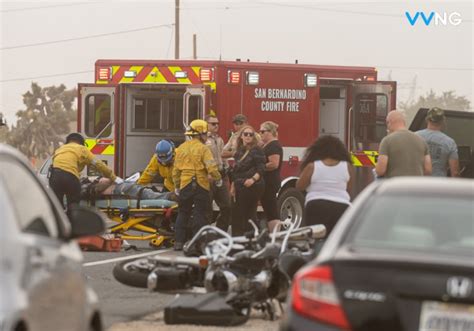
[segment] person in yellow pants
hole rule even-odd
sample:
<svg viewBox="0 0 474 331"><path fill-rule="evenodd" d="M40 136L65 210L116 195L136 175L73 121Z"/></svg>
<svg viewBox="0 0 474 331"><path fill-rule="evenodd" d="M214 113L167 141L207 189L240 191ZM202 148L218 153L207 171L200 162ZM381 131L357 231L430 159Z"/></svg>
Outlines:
<svg viewBox="0 0 474 331"><path fill-rule="evenodd" d="M66 138L66 143L57 149L53 156L53 160L49 175L49 185L62 204L66 195L67 207L80 202L81 185L79 180L80 174L86 165L92 166L104 176L118 184L123 183L123 179L115 175L114 172L92 154L85 145L84 137L78 133L71 133Z"/></svg>
<svg viewBox="0 0 474 331"><path fill-rule="evenodd" d="M207 122L203 120L195 120L190 123L189 129L184 134L192 138L184 143L176 150L176 156L173 171L173 179L175 186L175 192L178 196L179 211L175 227L175 250L182 250L186 237L186 223L190 220L192 214L193 222L193 233L195 233L203 226L207 224L206 214L210 201L210 184L208 175L212 177L218 187L222 186L223 183L215 161L209 148L205 144L207 137Z"/></svg>

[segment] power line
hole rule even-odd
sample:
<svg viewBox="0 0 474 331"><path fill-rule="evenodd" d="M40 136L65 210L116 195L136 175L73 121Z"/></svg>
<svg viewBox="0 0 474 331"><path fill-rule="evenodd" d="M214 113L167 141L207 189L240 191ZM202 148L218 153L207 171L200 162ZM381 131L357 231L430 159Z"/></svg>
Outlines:
<svg viewBox="0 0 474 331"><path fill-rule="evenodd" d="M85 71L81 71L75 72L63 73L47 75L38 76L26 78L16 78L10 79L0 80L0 83L18 81L23 81L36 79L43 78L55 77L64 76L77 75L79 74L92 73L95 71L93 70L89 70Z"/></svg>
<svg viewBox="0 0 474 331"><path fill-rule="evenodd" d="M4 9L0 10L0 12L4 13L9 12L18 12L36 10L53 8L60 7L68 7L82 5L99 4L102 2L90 2L86 3L75 3L56 5L47 6L31 7L18 8L10 9Z"/></svg>
<svg viewBox="0 0 474 331"><path fill-rule="evenodd" d="M43 42L13 46L0 47L0 50L6 50L31 47L60 43L80 40L98 38L108 36L135 32L160 28L165 27L171 28L175 24L161 24L163 25L158 25L141 28L120 31L108 33L99 34L73 38L59 40Z"/></svg>

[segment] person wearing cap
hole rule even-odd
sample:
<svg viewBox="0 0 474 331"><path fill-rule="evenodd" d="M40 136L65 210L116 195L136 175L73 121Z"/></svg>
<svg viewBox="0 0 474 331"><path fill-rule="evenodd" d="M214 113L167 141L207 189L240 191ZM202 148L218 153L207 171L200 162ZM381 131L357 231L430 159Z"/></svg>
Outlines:
<svg viewBox="0 0 474 331"><path fill-rule="evenodd" d="M447 177L447 171L449 168L451 177L459 177L459 165L457 145L453 139L441 131L445 123L445 115L443 109L435 107L430 109L427 114L426 120L427 124L427 128L416 132L419 136L423 138L428 145L432 163L432 176Z"/></svg>
<svg viewBox="0 0 474 331"><path fill-rule="evenodd" d="M67 207L73 204L78 204L80 201L81 186L79 178L82 171L86 165L93 167L105 177L109 178L117 184L123 183L123 179L115 175L114 172L92 154L85 145L85 141L82 135L78 133L71 133L66 138L66 143L60 147L54 152L52 164L49 174L49 185L62 204L66 195Z"/></svg>
<svg viewBox="0 0 474 331"><path fill-rule="evenodd" d="M223 149L222 156L223 159L231 158L233 157L237 149L237 145L238 139L240 135L240 130L241 130L243 126L247 124L247 117L242 114L238 114L233 117L232 122L234 130L233 130L232 134L227 143L224 147Z"/></svg>
<svg viewBox="0 0 474 331"><path fill-rule="evenodd" d="M207 224L206 218L210 197L209 193L210 189L209 175L219 188L223 183L215 161L209 148L205 145L208 129L206 121L199 119L191 122L185 134L187 136L191 138L183 143L176 151L174 166L172 174L173 180L175 187L175 192L178 196L179 210L175 227L175 250L182 250L186 239L186 224L192 217L193 221L193 233L195 233L203 226Z"/></svg>
<svg viewBox="0 0 474 331"><path fill-rule="evenodd" d="M379 177L389 178L399 176L416 176L431 175L432 168L431 165L431 159L426 142L420 137L406 128L406 123L404 115L401 111L393 110L388 113L386 120L388 135L382 139L379 149L379 154L375 168L376 175Z"/></svg>
<svg viewBox="0 0 474 331"><path fill-rule="evenodd" d="M175 147L173 142L169 140L162 140L157 143L155 148L155 152L149 162L146 168L138 180L137 184L144 186L148 185L152 182L156 175L158 175L163 178L163 191L174 192L175 188L173 181L172 174L175 155Z"/></svg>

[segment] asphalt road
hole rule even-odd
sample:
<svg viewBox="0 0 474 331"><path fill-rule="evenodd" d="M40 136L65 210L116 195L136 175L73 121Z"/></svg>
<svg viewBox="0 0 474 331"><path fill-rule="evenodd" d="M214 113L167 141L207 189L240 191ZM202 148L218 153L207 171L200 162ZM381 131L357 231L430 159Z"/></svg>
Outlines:
<svg viewBox="0 0 474 331"><path fill-rule="evenodd" d="M174 297L175 295L150 292L146 289L135 288L123 285L114 279L112 272L114 265L118 263L117 259L152 252L164 255L173 255L178 254L170 249L160 250L155 250L148 247L147 242L130 241L130 243L136 245L139 249L117 252L84 252L84 261L83 270L87 279L95 290L99 297L103 318L104 327L110 331L141 330L167 330L171 328L163 322L163 309ZM230 329L235 330L278 330L278 321L267 321L260 313L254 312L250 321L243 326ZM217 330L222 328L211 327L183 326L173 326L173 330Z"/></svg>

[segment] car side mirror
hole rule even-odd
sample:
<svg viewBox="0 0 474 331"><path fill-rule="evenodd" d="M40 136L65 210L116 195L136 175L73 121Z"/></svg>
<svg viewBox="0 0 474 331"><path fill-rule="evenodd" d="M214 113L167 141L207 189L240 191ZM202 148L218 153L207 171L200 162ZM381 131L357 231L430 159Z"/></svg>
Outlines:
<svg viewBox="0 0 474 331"><path fill-rule="evenodd" d="M70 207L68 211L68 215L71 225L71 232L69 238L72 239L85 236L95 235L104 232L106 228L106 221L104 216L98 210L88 207L77 205Z"/></svg>

